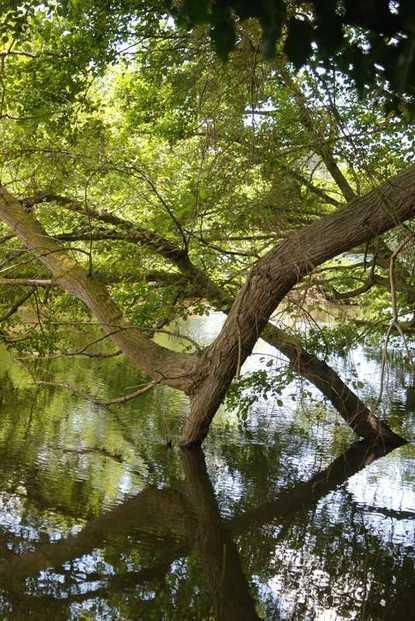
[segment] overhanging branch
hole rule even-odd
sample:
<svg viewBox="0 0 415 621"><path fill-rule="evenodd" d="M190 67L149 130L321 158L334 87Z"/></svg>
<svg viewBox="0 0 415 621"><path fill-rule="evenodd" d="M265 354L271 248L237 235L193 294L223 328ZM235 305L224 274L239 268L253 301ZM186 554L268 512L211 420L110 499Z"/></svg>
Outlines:
<svg viewBox="0 0 415 621"><path fill-rule="evenodd" d="M113 332L111 337L115 343L130 359L135 365L156 380L187 392L192 384L191 375L197 360L197 355L176 353L157 344L126 322L120 310L114 302L103 285L92 276L88 275L79 263L69 257L65 248L49 236L28 210L4 188L0 185L0 217L15 233L24 244L51 272L54 280L61 288L83 301L98 320L105 332Z"/></svg>

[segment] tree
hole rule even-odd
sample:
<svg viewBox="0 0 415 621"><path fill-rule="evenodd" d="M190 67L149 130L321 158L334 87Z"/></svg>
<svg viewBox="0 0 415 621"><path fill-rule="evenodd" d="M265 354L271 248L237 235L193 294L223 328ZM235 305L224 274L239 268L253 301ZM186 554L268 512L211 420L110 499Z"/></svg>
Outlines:
<svg viewBox="0 0 415 621"><path fill-rule="evenodd" d="M285 88L276 99L267 80L262 81L265 90L252 97L252 87L229 91L223 108L233 109L232 123L217 124L212 104L221 91L224 78L202 90L209 92L205 108L183 88L205 60L193 61L195 45L203 45L210 63L215 63L203 33L190 41L163 23L141 33L143 49L138 78L142 81L120 86L127 105L123 111L115 100L110 101L121 120L111 124L102 112L105 99L98 87L91 89L89 79L99 74L99 63L88 68L94 53L87 21L81 23L79 39L74 38L74 15L51 19L44 6L28 22L30 26L22 35L25 48L4 50L3 112L7 185L25 197L20 200L3 185L0 196L0 216L35 259L49 270L53 279L28 278L27 285L58 288L81 300L120 350L156 382L167 384L189 395L192 412L185 425L183 444L190 447L203 441L216 410L263 329L297 369L311 380L317 369L321 378L316 380L356 432L366 437L394 439L394 434L371 413L323 363L305 352L298 341L289 338L266 322L291 290L317 267L341 253L367 243L414 216L413 168L393 176L359 197L342 171L341 163L325 133L328 123L317 123L303 90L297 88L288 68L281 66L279 78ZM92 244L98 240L112 242L107 256L114 255L116 241L147 248L180 270L183 298L183 276L202 296L229 313L219 337L205 350L179 354L153 342L147 332L154 322L128 320L121 309L122 297L118 292L118 304L101 282L94 266ZM278 170L287 170L285 190L269 170L276 164L266 140L253 147L252 136L261 135L262 128L252 130L245 121L248 102L252 118L270 111L264 104L271 96L286 111L295 106L305 135L314 142L311 150L350 204L344 208L328 182L324 188L307 178L310 145L291 163L283 159ZM238 231L249 214L250 222L266 222L269 245L258 252L225 251L217 262L212 259L214 244L198 238L192 220L201 216L205 224L226 224L229 231ZM195 171L169 161L171 148L186 162L202 147L202 160L213 166L216 159L230 167L195 184ZM239 290L216 282L214 277L227 267L226 256L245 256L246 281ZM145 201L142 211L129 207L129 219L90 204L92 200L107 201L121 192L123 176L129 181L122 199L134 205L138 191ZM317 206L309 197L308 210L287 210L283 231L278 232L274 218L280 208L278 191L291 203L295 191L301 205L301 190L305 187L324 203ZM252 71L251 61L257 53L255 28L245 31L245 49L249 52L223 70L237 83L238 71ZM164 277L146 257L128 257L128 250L119 256L137 272L137 259L142 260L145 281ZM253 187L269 182L269 192L254 191L255 210L249 213L250 202L246 195L241 199L247 162ZM79 218L80 228L74 232L61 229L63 210ZM149 113L149 101L169 103L168 113L155 120ZM234 132L230 158L219 143L218 131ZM145 45L154 38L161 43L162 63L151 56L152 48ZM74 241L86 242L80 249L87 261L74 260L70 244ZM104 69L109 61L107 39L96 55ZM125 26L116 13L110 35ZM170 55L174 70L182 63L182 72L167 71L166 58ZM102 78L101 92L110 89L109 73ZM48 89L41 97L37 81L44 86L49 77ZM83 158L71 156L73 147L83 150ZM213 279L202 265L208 261L212 265ZM275 77L275 69L262 66L261 70ZM176 272L168 272L171 283L179 280ZM164 179L162 193L153 178ZM236 200L241 202L241 208L228 209ZM198 210L201 199L207 201L206 209ZM265 171L258 174L258 161L263 163ZM141 132L130 139L134 126ZM141 137L147 130L150 136L147 142ZM269 130L279 129L276 119ZM228 205L222 200L225 186ZM29 181L19 181L27 172ZM170 174L174 187L165 178ZM150 205L157 200L157 211ZM155 72L152 81L145 77Z"/></svg>
<svg viewBox="0 0 415 621"><path fill-rule="evenodd" d="M397 108L403 105L412 111L413 85L415 68L414 41L415 9L410 1L390 2L386 0L373 0L364 3L353 0L323 2L319 0L289 2L285 0L257 0L254 4L248 0L165 0L146 2L115 2L108 0L99 3L88 0L62 0L56 3L50 0L38 5L27 0L3 0L3 11L0 30L18 37L22 35L39 6L53 14L80 20L82 25L95 32L95 59L99 64L114 56L116 37L131 32L131 20L155 24L159 18L171 14L181 28L193 29L203 25L208 26L213 43L219 55L225 59L240 42L239 26L248 20L255 20L260 24L264 56L273 59L277 51L282 52L297 69L315 59L328 70L339 69L353 79L360 92L382 89L388 107ZM84 48L83 53L90 54Z"/></svg>
<svg viewBox="0 0 415 621"><path fill-rule="evenodd" d="M312 59L317 60L327 69L339 68L353 79L361 93L366 89L379 89L379 82L387 83L386 97L389 105L396 107L406 96L414 97L413 78L415 70L415 57L413 53L414 37L415 10L411 2L390 3L386 0L381 0L362 3L354 0L324 2L317 0L290 3L283 0L263 0L253 3L248 0L201 1L187 0L181 3L167 2L167 6L180 24L192 28L199 24L208 24L215 47L221 57L226 58L238 41L237 27L239 23L254 17L261 25L264 55L274 59L278 47L298 69Z"/></svg>

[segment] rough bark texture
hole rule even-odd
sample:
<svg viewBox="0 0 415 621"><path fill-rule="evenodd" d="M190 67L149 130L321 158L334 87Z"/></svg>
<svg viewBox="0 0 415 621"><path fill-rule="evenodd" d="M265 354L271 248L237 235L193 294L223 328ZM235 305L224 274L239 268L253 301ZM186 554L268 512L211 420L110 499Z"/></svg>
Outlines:
<svg viewBox="0 0 415 621"><path fill-rule="evenodd" d="M212 345L201 355L178 354L157 345L137 330L127 325L103 286L66 255L68 251L47 235L37 221L26 211L21 203L0 186L0 218L9 225L23 242L51 270L55 282L65 290L84 301L121 350L140 368L157 380L184 391L191 396L191 414L185 424L183 445L188 447L201 444L206 435L212 418L220 405L233 378L252 349L274 310L291 288L318 265L337 255L372 239L415 215L415 168L411 168L363 197L354 199L347 207L306 227L291 235L255 264L234 302L221 332ZM335 380L326 367L296 357L295 351L282 344L291 353L289 358L311 381L315 371L322 372L326 379L319 384L326 387L326 394L356 431L367 437L388 437L389 431L356 402L346 390L334 388L329 383ZM199 270L193 266L186 254L159 236L136 230L128 233L135 235L137 242L149 243L191 278L197 280L208 296L226 303L229 298Z"/></svg>
<svg viewBox="0 0 415 621"><path fill-rule="evenodd" d="M295 338L289 336L271 324L267 325L260 336L272 345L275 338L276 346L288 359L292 367L303 377L315 386L332 404L340 415L355 433L369 440L380 439L384 442L393 443L403 441L400 437L392 431L388 425L374 414L367 407L358 397L341 379L333 369L322 360L304 350Z"/></svg>
<svg viewBox="0 0 415 621"><path fill-rule="evenodd" d="M306 351L298 340L268 322L261 334L261 338L285 355L296 372L314 385L334 406L342 417L351 427L355 433L369 439L380 436L385 439L393 440L395 435L385 423L379 420L347 386L332 368L316 356ZM174 248L173 252L159 253L180 269L181 273L161 272L148 273L143 277L148 281L157 281L162 283L192 286L188 294L193 297L205 298L218 310L226 310L232 306L232 295L209 279L211 278L191 263L189 256L185 262L180 248ZM52 280L27 278L0 279L0 284L24 286L57 287L57 283ZM136 243L133 223L127 227L127 222L122 220L124 229L129 228L130 234L122 232L121 238L132 243ZM90 233L83 238L76 234L67 234L56 237L61 240L90 239ZM114 276L101 272L95 272L101 282L114 282ZM118 238L119 232L101 232L106 240L111 233L111 239ZM163 248L172 248L172 243L161 237ZM90 211L90 215L100 221L102 212ZM139 275L132 273L127 276L128 281L136 280ZM32 197L31 201L32 205L36 199ZM150 231L145 237L152 236ZM46 195L42 194L43 201ZM74 204L68 200L68 204ZM120 217L115 219L121 221Z"/></svg>
<svg viewBox="0 0 415 621"><path fill-rule="evenodd" d="M201 443L208 432L210 423L221 402L233 378L249 354L271 315L290 289L317 266L339 254L374 238L415 215L415 168L410 168L360 199L356 198L346 207L291 235L255 265L236 299L220 334L204 354L205 373L199 372L199 382L195 384L191 397L191 414L186 422L182 444L189 447Z"/></svg>
<svg viewBox="0 0 415 621"><path fill-rule="evenodd" d="M358 435L368 439L380 437L392 441L397 437L384 422L380 421L346 385L332 368L317 357L304 350L299 342L269 322L261 333L261 337L285 355L297 373L312 383L334 406L342 417ZM151 240L150 247L180 270L192 287L190 295L207 298L216 309L228 311L232 305L232 295L212 281L207 274L195 266L179 247L157 234L142 229L133 224L102 210L88 209L88 215L96 220L122 226L121 238L133 243L139 242L148 245L146 240ZM34 204L39 200L53 200L76 212L84 212L84 206L74 200L52 195L42 194L29 200L30 204ZM119 235L119 232L110 231L102 233L106 237Z"/></svg>

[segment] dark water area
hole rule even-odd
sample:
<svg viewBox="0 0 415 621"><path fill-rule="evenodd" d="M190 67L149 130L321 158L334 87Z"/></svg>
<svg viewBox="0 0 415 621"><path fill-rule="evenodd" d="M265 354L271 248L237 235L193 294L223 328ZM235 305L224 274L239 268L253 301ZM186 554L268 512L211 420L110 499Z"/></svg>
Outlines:
<svg viewBox="0 0 415 621"><path fill-rule="evenodd" d="M30 387L30 375L5 351L0 352L1 401L0 412L0 620L52 619L178 621L301 620L415 620L415 445L415 373L396 350L390 357L382 408L392 427L411 442L389 451L356 442L348 428L310 387L296 381L282 393L282 407L273 400L257 399L244 429L233 412L221 411L215 419L203 452L175 449L188 406L181 394L160 386L122 407L103 408L60 388ZM118 358L106 360L59 359L36 364L36 375L70 384L85 392L109 398L131 391L141 380L127 363ZM381 351L360 348L335 361L341 377L361 382L359 390L367 401L375 400L379 389ZM218 327L221 318L195 319L186 327L192 337L208 340ZM265 357L273 352L262 343L255 352ZM252 356L245 369L255 368L260 357Z"/></svg>

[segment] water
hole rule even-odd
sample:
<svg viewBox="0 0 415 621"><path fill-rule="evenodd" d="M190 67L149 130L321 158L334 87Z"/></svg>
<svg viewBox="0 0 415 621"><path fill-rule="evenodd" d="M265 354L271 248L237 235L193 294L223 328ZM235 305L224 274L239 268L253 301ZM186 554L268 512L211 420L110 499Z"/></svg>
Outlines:
<svg viewBox="0 0 415 621"><path fill-rule="evenodd" d="M0 355L1 400L0 422L0 619L50 619L239 621L244 619L289 620L390 620L415 619L415 503L414 446L410 443L383 455L362 444L350 448L354 437L328 405L301 392L304 387L299 381L282 394L282 408L272 400L258 400L253 407L246 429L242 429L235 414L222 411L215 420L203 452L186 452L167 446L167 441L177 442L188 405L182 395L161 386L122 407L105 409L61 389L29 386L30 375L4 351ZM36 376L75 385L78 390L108 398L130 391L143 380L126 362L118 358L104 361L70 359L36 363ZM415 427L414 373L397 352L392 353L383 407L395 430L412 440ZM358 373L364 398L375 399L379 385L381 352L359 348L335 363L344 378ZM208 342L219 326L222 318L215 314L207 319L194 319L184 329L193 336ZM244 369L255 368L261 356L253 356ZM257 354L275 353L263 344L258 344Z"/></svg>

